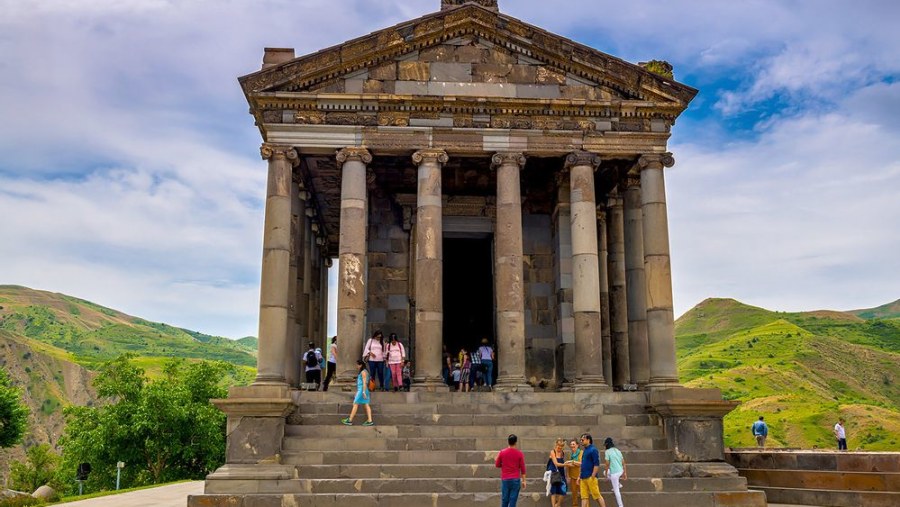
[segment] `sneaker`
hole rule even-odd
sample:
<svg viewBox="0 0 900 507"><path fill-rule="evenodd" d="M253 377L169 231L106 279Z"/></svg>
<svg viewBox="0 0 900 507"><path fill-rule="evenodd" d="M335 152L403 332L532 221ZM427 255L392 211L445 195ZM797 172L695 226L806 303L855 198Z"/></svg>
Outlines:
<svg viewBox="0 0 900 507"><path fill-rule="evenodd" d="M362 426L366 426L368 427L373 426L376 424L372 421L367 421L363 423L362 422Z"/></svg>
<svg viewBox="0 0 900 507"><path fill-rule="evenodd" d="M352 421L348 418L343 418L342 420L341 418L341 423L348 426L352 426L353 425Z"/></svg>

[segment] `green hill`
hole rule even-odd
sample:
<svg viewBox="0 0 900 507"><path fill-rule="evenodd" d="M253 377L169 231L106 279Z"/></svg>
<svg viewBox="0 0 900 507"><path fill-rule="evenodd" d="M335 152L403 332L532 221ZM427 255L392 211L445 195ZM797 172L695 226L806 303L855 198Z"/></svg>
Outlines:
<svg viewBox="0 0 900 507"><path fill-rule="evenodd" d="M840 415L847 419L850 447L870 450L900 450L900 321L864 320L850 313L826 311L796 313L774 312L726 299L708 299L689 311L675 322L681 381L689 386L720 388L726 398L744 402L725 419L726 445L737 447L754 445L748 426L760 415L764 415L770 427L769 441L772 445L807 448L832 446L831 427Z"/></svg>
<svg viewBox="0 0 900 507"><path fill-rule="evenodd" d="M191 359L222 360L237 365L252 367L256 365L255 348L247 342L239 342L141 319L74 297L15 286L0 286L0 329L52 346L72 354L72 360L91 369L126 352L149 358L166 358L175 357Z"/></svg>
<svg viewBox="0 0 900 507"><path fill-rule="evenodd" d="M854 310L848 312L865 319L900 319L900 300L877 307L868 309Z"/></svg>

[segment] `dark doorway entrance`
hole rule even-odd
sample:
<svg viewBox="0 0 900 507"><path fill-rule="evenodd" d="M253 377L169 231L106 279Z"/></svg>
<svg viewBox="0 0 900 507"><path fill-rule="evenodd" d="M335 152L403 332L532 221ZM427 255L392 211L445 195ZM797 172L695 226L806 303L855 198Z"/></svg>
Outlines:
<svg viewBox="0 0 900 507"><path fill-rule="evenodd" d="M487 338L494 343L494 299L492 238L488 237L475 239L471 238L445 238L443 244L443 343L454 359L462 346L471 352L479 345L482 338Z"/></svg>

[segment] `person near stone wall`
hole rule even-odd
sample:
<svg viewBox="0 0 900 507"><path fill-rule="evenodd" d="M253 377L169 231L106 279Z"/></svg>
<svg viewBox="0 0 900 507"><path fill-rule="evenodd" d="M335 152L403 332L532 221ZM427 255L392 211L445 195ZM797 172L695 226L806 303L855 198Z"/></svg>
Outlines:
<svg viewBox="0 0 900 507"><path fill-rule="evenodd" d="M839 418L838 424L837 422L834 427L833 432L837 441L838 450L847 450L846 435L843 418Z"/></svg>
<svg viewBox="0 0 900 507"><path fill-rule="evenodd" d="M579 507L580 503L580 489L578 486L578 481L580 472L580 468L583 451L579 445L578 441L573 439L569 443L570 452L567 461L565 462L568 481L568 488L572 495L572 507Z"/></svg>
<svg viewBox="0 0 900 507"><path fill-rule="evenodd" d="M758 447L763 448L765 447L765 443L767 438L768 430L767 424L764 421L764 417L760 416L758 420L752 426L751 430L756 440Z"/></svg>
<svg viewBox="0 0 900 507"><path fill-rule="evenodd" d="M481 342L482 344L477 353L481 354L481 358L482 366L485 371L485 384L490 389L494 382L493 375L493 365L495 357L493 348L490 346L487 338L483 338Z"/></svg>
<svg viewBox="0 0 900 507"><path fill-rule="evenodd" d="M307 384L314 384L317 391L322 381L320 364L322 357L321 350L315 348L315 343L309 342L308 346L309 348L304 357L303 362L305 369L305 379Z"/></svg>
<svg viewBox="0 0 900 507"><path fill-rule="evenodd" d="M327 356L327 371L325 379L323 383L323 391L327 391L329 385L335 374L337 364L337 336L332 337Z"/></svg>

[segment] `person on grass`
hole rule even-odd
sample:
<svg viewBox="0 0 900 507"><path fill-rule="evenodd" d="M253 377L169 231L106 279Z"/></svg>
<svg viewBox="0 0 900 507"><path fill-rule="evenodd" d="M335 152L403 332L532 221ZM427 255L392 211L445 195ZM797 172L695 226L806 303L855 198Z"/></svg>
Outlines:
<svg viewBox="0 0 900 507"><path fill-rule="evenodd" d="M369 375L365 363L361 360L357 360L358 375L357 380L357 391L349 417L341 420L341 423L349 426L353 425L353 420L358 410L359 405L364 405L368 420L361 425L366 426L374 426L370 404L371 394L369 390Z"/></svg>

